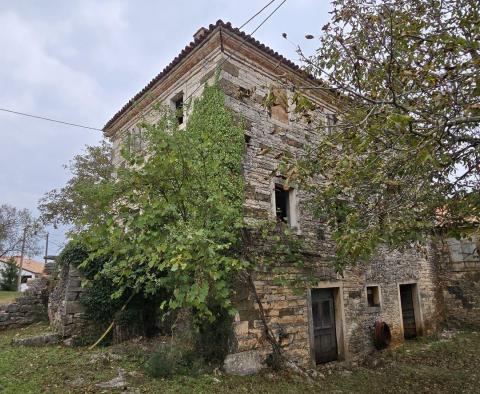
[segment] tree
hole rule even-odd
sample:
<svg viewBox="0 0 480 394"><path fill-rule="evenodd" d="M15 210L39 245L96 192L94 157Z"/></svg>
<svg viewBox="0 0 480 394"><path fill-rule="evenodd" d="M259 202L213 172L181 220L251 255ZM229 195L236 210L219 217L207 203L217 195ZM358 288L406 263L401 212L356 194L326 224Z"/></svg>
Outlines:
<svg viewBox="0 0 480 394"><path fill-rule="evenodd" d="M338 0L333 2L332 20L323 29L319 48L314 56L306 57L299 49L308 70L326 82L324 89L335 91L340 110L337 123L321 134L319 148L311 150L290 174L297 174L312 191L314 211L330 226L337 247L337 265L341 270L345 265L367 260L382 245L397 247L421 239L435 229L440 223L449 224L449 229L462 228L465 218L480 218L479 170L480 162L480 45L479 2L475 0L399 0L385 1L357 0ZM320 177L324 183L315 187L312 178Z"/></svg>
<svg viewBox="0 0 480 394"><path fill-rule="evenodd" d="M125 149L122 153L125 165L117 171L116 177L102 198L110 208L101 215L92 216L88 227L78 235L92 253L81 268L88 270L94 261L104 261L96 277L108 279L115 289L114 298L137 292L150 296L165 290L169 295L162 307L173 309L186 306L194 309L197 316L212 317L209 303L214 302L222 308L230 309L230 277L245 266L240 258L240 244L243 221L243 193L242 158L244 146L243 130L234 123L232 115L225 106L223 93L216 87L205 87L202 98L195 103L185 128L179 130L175 115L166 109L158 109L162 114L158 123L141 125L144 150Z"/></svg>
<svg viewBox="0 0 480 394"><path fill-rule="evenodd" d="M17 285L19 269L16 265L14 260L15 259L11 258L6 261L2 261L3 266L0 270L0 290L7 291L17 291Z"/></svg>
<svg viewBox="0 0 480 394"><path fill-rule="evenodd" d="M103 140L99 146L87 146L84 154L76 155L69 165L63 166L73 174L71 178L64 187L52 190L44 195L39 202L39 209L41 213L41 219L46 223L57 225L61 224L68 225L74 224L76 229L82 228L98 218L103 218L108 209L105 204L109 197L109 189L112 185L114 170L111 145Z"/></svg>
<svg viewBox="0 0 480 394"><path fill-rule="evenodd" d="M18 254L21 252L24 233L25 230L25 247L24 252L29 255L33 255L40 252L38 241L42 235L42 227L39 221L33 217L28 209L18 209L7 204L2 204L0 207L0 259L7 255Z"/></svg>

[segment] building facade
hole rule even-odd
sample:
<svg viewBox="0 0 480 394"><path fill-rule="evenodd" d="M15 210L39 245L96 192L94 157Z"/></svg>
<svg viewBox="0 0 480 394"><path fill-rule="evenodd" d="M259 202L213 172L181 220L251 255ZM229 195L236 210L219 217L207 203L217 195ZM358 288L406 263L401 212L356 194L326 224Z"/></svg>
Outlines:
<svg viewBox="0 0 480 394"><path fill-rule="evenodd" d="M244 120L246 148L244 163L246 189L245 218L278 217L286 222L309 243L308 259L315 264L318 282L303 294L295 294L290 288L275 285L273 275L267 272L256 272L254 280L256 292L262 304L267 324L288 357L305 366L337 360L349 360L363 356L374 350L374 326L377 321L386 322L390 328L393 343L400 343L406 338L433 333L443 320L443 291L438 284L449 275L440 275L437 267L438 249L432 245L413 245L401 251L383 251L368 264L346 269L343 275L336 273L330 263L334 249L324 225L310 214L303 204L308 198L308 194L294 186L284 188L283 179L277 171L281 154L287 151L295 157L304 153L307 147L315 144L321 131L309 122L312 116L328 125L335 122L336 96L298 68L295 64L228 24L220 22L201 29L194 35L194 41L105 125L104 132L113 142L115 163L120 164L120 147L127 136L134 137L141 121L156 122L155 104L166 104L178 109L187 99L200 97L204 83L212 83L220 67L219 85L226 95L226 104ZM234 298L238 313L233 322L229 361L232 365L243 360L264 360L271 351L253 293L240 286ZM303 93L315 107L310 113L296 111L293 86L306 88ZM277 99L266 106L265 99L273 91ZM188 120L189 112L185 109L180 122Z"/></svg>
<svg viewBox="0 0 480 394"><path fill-rule="evenodd" d="M20 291L23 292L27 291L29 281L37 278L42 275L44 267L44 263L30 259L24 258L22 266L21 281L21 285ZM20 256L13 256L9 257L4 257L0 262L0 271L7 267L6 265L12 262L18 267L20 267ZM1 277L1 271L0 274Z"/></svg>

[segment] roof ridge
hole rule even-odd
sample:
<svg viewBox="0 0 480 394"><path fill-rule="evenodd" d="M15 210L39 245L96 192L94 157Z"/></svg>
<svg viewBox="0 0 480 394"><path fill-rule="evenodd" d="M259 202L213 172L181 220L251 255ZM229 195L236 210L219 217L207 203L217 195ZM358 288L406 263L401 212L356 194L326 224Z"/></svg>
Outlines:
<svg viewBox="0 0 480 394"><path fill-rule="evenodd" d="M189 54L206 40L215 29L220 28L224 28L233 33L239 36L255 46L259 49L277 59L281 62L295 71L303 73L305 77L315 82L320 82L314 76L303 70L296 64L290 60L254 38L238 28L234 28L230 22L225 22L221 19L218 19L215 24L210 24L206 32L199 37L195 37L193 41L186 45L178 55L158 74L142 89L119 110L114 115L103 127L104 132L108 128L135 104L135 102L139 99L168 73Z"/></svg>

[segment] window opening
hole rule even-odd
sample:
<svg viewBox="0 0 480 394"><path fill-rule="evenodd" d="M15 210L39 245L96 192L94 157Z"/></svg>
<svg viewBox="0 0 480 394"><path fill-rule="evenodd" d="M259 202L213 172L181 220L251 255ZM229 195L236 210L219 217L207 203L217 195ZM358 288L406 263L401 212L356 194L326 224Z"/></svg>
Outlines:
<svg viewBox="0 0 480 394"><path fill-rule="evenodd" d="M179 125L183 124L184 120L184 108L183 94L182 94L175 99L174 100L175 114Z"/></svg>
<svg viewBox="0 0 480 394"><path fill-rule="evenodd" d="M275 207L276 215L277 219L285 223L289 223L289 189L285 190L282 185L275 185Z"/></svg>
<svg viewBox="0 0 480 394"><path fill-rule="evenodd" d="M367 286L367 298L368 306L371 307L378 307L380 306L379 287L377 286Z"/></svg>
<svg viewBox="0 0 480 394"><path fill-rule="evenodd" d="M334 114L328 114L326 115L327 125L327 130L330 134L331 133L334 131L334 126L338 123L338 119L336 115Z"/></svg>

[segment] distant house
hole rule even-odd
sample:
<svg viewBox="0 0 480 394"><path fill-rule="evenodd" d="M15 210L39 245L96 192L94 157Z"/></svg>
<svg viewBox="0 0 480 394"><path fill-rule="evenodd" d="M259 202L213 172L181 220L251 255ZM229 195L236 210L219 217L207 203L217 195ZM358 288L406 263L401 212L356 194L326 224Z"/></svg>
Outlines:
<svg viewBox="0 0 480 394"><path fill-rule="evenodd" d="M21 283L21 292L25 291L28 287L28 280L33 279L39 276L43 273L44 267L43 263L35 260L24 258L22 266ZM3 269L8 262L13 258L14 261L18 268L20 265L20 256L4 256L0 261L0 269Z"/></svg>

